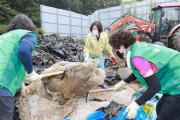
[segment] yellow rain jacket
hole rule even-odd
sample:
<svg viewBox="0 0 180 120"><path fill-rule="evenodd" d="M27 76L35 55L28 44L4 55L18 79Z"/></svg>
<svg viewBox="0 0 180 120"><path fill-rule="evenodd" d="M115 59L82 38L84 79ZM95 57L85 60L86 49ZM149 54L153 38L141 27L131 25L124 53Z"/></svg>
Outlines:
<svg viewBox="0 0 180 120"><path fill-rule="evenodd" d="M95 36L91 33L88 34L86 40L84 48L84 52L83 50L85 56L89 56L90 55L94 57L95 57L99 56L102 52L104 48L106 49L108 53L112 55L113 54L112 52L112 48L109 43L109 38L107 34L108 33L102 32L100 34L99 42L98 39L95 37L97 36Z"/></svg>

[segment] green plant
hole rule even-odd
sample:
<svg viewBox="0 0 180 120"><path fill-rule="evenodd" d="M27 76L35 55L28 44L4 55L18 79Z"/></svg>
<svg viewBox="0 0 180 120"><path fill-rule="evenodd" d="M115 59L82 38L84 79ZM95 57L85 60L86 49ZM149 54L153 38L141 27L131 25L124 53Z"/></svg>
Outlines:
<svg viewBox="0 0 180 120"><path fill-rule="evenodd" d="M7 30L8 25L6 25L0 24L0 33L1 35L4 31L5 33L6 28Z"/></svg>
<svg viewBox="0 0 180 120"><path fill-rule="evenodd" d="M82 38L78 39L82 42L84 42L86 41Z"/></svg>
<svg viewBox="0 0 180 120"><path fill-rule="evenodd" d="M37 28L38 34L44 34L44 30L41 28Z"/></svg>

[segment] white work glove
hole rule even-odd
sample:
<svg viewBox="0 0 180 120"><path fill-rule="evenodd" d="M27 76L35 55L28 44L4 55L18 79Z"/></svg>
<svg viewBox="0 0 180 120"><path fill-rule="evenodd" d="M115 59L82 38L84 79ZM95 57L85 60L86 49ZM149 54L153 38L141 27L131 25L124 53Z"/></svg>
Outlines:
<svg viewBox="0 0 180 120"><path fill-rule="evenodd" d="M119 91L117 90L122 90L125 86L127 84L123 79L122 81L115 85L114 88L114 92Z"/></svg>
<svg viewBox="0 0 180 120"><path fill-rule="evenodd" d="M28 87L25 86L23 82L22 84L21 89L21 95L23 96L30 95L31 94L28 88Z"/></svg>
<svg viewBox="0 0 180 120"><path fill-rule="evenodd" d="M84 61L85 62L87 62L89 60L89 56L87 55L86 54Z"/></svg>
<svg viewBox="0 0 180 120"><path fill-rule="evenodd" d="M32 82L36 81L36 80L40 79L39 73L38 75L33 69L32 73L28 74L27 75L27 81Z"/></svg>
<svg viewBox="0 0 180 120"><path fill-rule="evenodd" d="M134 101L132 101L130 105L127 107L125 112L128 112L127 117L129 119L134 119L137 115L137 111L139 107L139 105Z"/></svg>

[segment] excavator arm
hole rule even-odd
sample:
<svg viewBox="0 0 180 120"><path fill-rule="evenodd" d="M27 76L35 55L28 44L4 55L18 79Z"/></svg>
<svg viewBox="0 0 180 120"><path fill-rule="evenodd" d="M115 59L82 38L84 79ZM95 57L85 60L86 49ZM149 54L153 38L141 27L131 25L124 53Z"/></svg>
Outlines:
<svg viewBox="0 0 180 120"><path fill-rule="evenodd" d="M110 25L110 32L113 32L119 28L124 24L133 23L135 26L136 31L144 31L146 33L150 33L152 29L156 28L155 27L155 24L154 24L150 22L139 18L131 15L126 14L124 15L115 21Z"/></svg>

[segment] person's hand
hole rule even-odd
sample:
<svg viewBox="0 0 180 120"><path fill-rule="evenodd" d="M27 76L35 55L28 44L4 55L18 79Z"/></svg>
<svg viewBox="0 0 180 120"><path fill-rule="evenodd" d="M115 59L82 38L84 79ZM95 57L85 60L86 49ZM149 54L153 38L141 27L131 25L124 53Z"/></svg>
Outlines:
<svg viewBox="0 0 180 120"><path fill-rule="evenodd" d="M84 57L84 62L86 62L90 59L89 58L87 54L85 58Z"/></svg>
<svg viewBox="0 0 180 120"><path fill-rule="evenodd" d="M125 112L129 113L127 115L128 120L129 119L134 119L137 115L137 111L139 107L139 105L134 101L132 102L131 103L128 107L127 107Z"/></svg>
<svg viewBox="0 0 180 120"><path fill-rule="evenodd" d="M33 70L32 73L28 74L27 75L27 81L29 82L33 82L39 79L40 79L40 75L38 74Z"/></svg>
<svg viewBox="0 0 180 120"><path fill-rule="evenodd" d="M88 62L89 60L90 59L85 59L84 62Z"/></svg>
<svg viewBox="0 0 180 120"><path fill-rule="evenodd" d="M117 61L114 55L111 55L111 59L112 63L116 63Z"/></svg>
<svg viewBox="0 0 180 120"><path fill-rule="evenodd" d="M21 89L21 95L24 96L30 95L31 93L28 88L28 87L25 86L23 82L22 84Z"/></svg>
<svg viewBox="0 0 180 120"><path fill-rule="evenodd" d="M115 85L114 88L114 92L118 91L123 89L127 83L126 82L125 83L123 79L122 81Z"/></svg>

